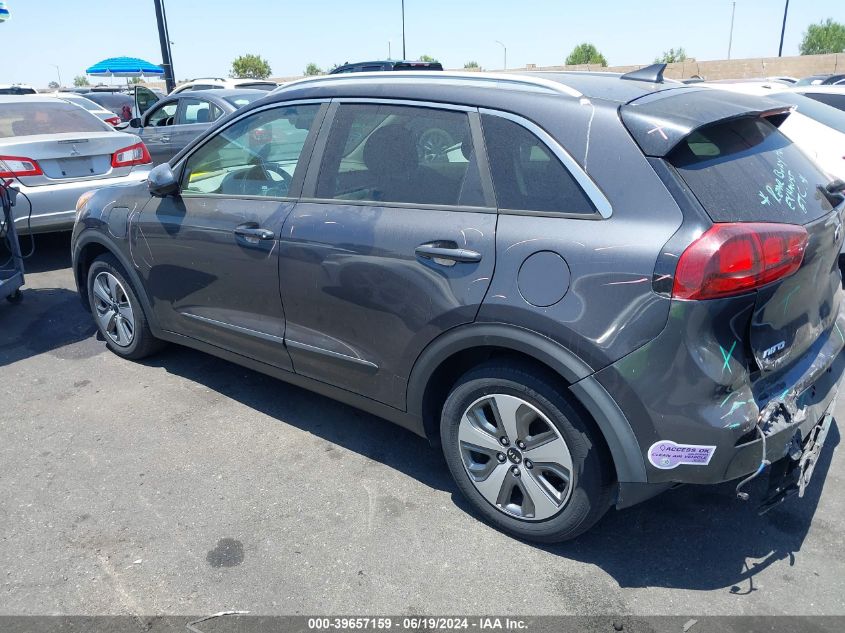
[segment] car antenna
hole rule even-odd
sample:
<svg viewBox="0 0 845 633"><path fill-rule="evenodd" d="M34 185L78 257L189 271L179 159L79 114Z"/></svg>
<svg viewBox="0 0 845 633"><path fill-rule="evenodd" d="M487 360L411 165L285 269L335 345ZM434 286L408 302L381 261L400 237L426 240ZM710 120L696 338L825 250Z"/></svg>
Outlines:
<svg viewBox="0 0 845 633"><path fill-rule="evenodd" d="M630 80L643 81L653 83L664 83L663 73L667 65L666 63L656 63L643 68L623 74L620 78Z"/></svg>

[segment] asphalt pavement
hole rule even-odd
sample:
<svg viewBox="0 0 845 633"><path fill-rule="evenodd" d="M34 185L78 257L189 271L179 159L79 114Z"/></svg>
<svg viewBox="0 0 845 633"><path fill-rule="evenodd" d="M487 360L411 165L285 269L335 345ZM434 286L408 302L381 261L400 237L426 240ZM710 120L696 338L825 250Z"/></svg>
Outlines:
<svg viewBox="0 0 845 633"><path fill-rule="evenodd" d="M628 615L845 614L845 454L834 426L805 499L792 498L763 517L733 496L733 485L679 488L629 510L611 512L593 531L573 542L549 547L518 542L477 520L452 483L441 455L420 438L375 417L216 358L175 345L139 364L122 360L105 349L76 294L70 270L69 233L36 237L37 252L29 261L23 303L0 308L0 615L55 614L206 614L234 608L257 614L624 614ZM836 416L845 419L842 401Z"/></svg>

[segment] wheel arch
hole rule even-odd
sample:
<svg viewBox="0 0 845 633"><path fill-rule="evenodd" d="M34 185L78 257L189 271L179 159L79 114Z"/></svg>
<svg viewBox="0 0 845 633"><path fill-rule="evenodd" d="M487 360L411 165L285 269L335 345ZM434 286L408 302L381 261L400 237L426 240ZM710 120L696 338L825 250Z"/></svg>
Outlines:
<svg viewBox="0 0 845 633"><path fill-rule="evenodd" d="M433 443L439 442L440 411L451 388L460 376L474 366L492 357L503 357L531 364L540 370L549 372L567 388L572 398L595 423L604 439L614 464L618 482L646 482L646 472L640 448L629 422L610 395L593 376L594 370L571 351L542 335L513 325L494 323L477 323L455 328L443 334L426 348L415 363L408 381L407 396L407 412L419 421L424 435Z"/></svg>
<svg viewBox="0 0 845 633"><path fill-rule="evenodd" d="M80 297L86 310L90 310L87 285L88 272L93 261L102 254L108 254L114 257L121 265L128 276L142 305L147 321L155 334L158 329L154 321L154 314L139 275L126 256L122 253L121 249L106 236L101 233L93 232L82 233L75 241L73 247L73 273Z"/></svg>

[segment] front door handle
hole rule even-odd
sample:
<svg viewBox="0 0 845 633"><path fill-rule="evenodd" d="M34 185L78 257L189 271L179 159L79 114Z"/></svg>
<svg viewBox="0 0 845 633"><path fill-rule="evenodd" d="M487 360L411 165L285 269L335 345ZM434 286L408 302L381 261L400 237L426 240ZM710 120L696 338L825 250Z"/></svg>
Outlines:
<svg viewBox="0 0 845 633"><path fill-rule="evenodd" d="M163 143L169 143L170 141L171 140L169 135L163 135L160 137L160 141Z"/></svg>
<svg viewBox="0 0 845 633"><path fill-rule="evenodd" d="M268 229L258 227L256 223L248 223L246 224L237 226L234 230L235 235L242 238L251 243L255 243L261 240L272 240L276 238L274 232Z"/></svg>
<svg viewBox="0 0 845 633"><path fill-rule="evenodd" d="M469 249L459 248L455 242L447 241L437 241L423 244L422 244L415 249L416 255L423 258L434 260L445 260L449 262L468 263L476 263L481 261L482 257L481 253Z"/></svg>

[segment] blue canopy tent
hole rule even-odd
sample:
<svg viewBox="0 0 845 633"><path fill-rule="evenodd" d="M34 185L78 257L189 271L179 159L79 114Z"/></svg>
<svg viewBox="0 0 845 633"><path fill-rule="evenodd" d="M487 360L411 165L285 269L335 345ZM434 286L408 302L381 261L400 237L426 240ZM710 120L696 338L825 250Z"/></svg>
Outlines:
<svg viewBox="0 0 845 633"><path fill-rule="evenodd" d="M123 77L132 77L153 76L160 77L164 75L164 69L159 66L138 58L124 57L116 57L103 60L92 66L86 70L86 74L94 76Z"/></svg>

